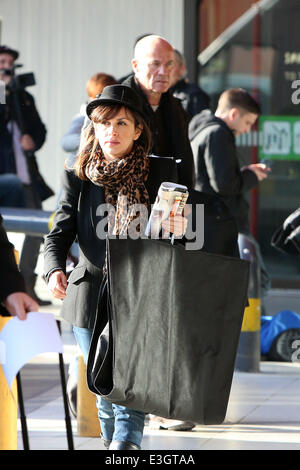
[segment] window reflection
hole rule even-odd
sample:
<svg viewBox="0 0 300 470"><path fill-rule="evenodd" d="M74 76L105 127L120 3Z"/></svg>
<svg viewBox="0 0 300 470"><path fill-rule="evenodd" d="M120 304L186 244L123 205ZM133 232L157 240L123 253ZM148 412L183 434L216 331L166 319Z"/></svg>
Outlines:
<svg viewBox="0 0 300 470"><path fill-rule="evenodd" d="M257 213L258 231L257 236L273 281L273 287L281 280L300 280L300 264L298 260L277 253L270 245L270 240L274 231L290 213L300 206L300 41L299 27L300 7L300 0L260 0L254 6L253 1L217 0L203 0L199 8L200 26L199 49L199 85L211 96L211 109L215 110L220 94L227 88L242 87L258 98L262 109L262 115L256 130L237 139L238 151L242 165L249 163L254 159L261 160L267 159L272 167L271 176L260 185Z"/></svg>

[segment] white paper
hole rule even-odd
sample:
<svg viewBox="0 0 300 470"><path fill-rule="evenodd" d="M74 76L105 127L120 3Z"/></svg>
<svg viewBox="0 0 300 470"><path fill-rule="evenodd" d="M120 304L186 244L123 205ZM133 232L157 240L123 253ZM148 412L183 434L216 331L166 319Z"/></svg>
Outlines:
<svg viewBox="0 0 300 470"><path fill-rule="evenodd" d="M1 365L8 384L10 388L15 377L21 368L30 360L41 353L52 352L63 353L63 347L62 341L54 315L50 313L32 312L27 314L26 320L22 321L15 317L8 321L2 329L0 333L0 355Z"/></svg>

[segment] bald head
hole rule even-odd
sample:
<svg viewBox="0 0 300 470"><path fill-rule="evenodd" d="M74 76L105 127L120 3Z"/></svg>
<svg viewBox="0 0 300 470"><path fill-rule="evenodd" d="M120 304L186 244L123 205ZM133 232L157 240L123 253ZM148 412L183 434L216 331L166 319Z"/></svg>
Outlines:
<svg viewBox="0 0 300 470"><path fill-rule="evenodd" d="M173 51L173 47L171 45L167 40L160 36L156 35L147 35L138 41L135 46L134 53L134 58L139 60L140 59L144 58L145 54L146 55L158 46L161 46L172 51Z"/></svg>
<svg viewBox="0 0 300 470"><path fill-rule="evenodd" d="M171 85L171 72L174 66L174 50L170 43L165 39L159 36L154 35L150 35L143 38L136 44L134 52L134 57L132 61L132 66L136 79L146 95L150 104L159 104L161 94L167 91Z"/></svg>

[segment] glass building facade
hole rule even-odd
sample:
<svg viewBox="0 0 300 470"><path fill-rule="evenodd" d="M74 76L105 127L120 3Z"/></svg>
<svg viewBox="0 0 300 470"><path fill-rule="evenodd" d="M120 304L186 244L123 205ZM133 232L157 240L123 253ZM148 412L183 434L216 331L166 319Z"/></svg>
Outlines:
<svg viewBox="0 0 300 470"><path fill-rule="evenodd" d="M198 83L211 97L213 111L215 110L219 96L227 88L241 87L246 89L260 102L262 114L252 132L237 139L238 152L242 164L265 160L272 170L268 179L259 184L259 188L249 194L251 225L252 232L259 242L265 262L271 277L273 287L300 287L300 260L277 252L270 244L272 235L290 213L300 206L300 18L300 0L262 0L255 3L251 0L201 0L198 7L199 36L198 41L198 64L199 68Z"/></svg>

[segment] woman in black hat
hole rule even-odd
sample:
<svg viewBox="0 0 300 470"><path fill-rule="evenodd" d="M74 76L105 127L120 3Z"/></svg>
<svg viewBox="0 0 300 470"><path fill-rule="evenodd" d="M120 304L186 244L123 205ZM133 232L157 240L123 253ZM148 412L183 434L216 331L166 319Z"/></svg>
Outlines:
<svg viewBox="0 0 300 470"><path fill-rule="evenodd" d="M45 242L45 274L54 297L64 299L61 316L71 324L86 363L87 359L98 302L99 291L105 268L105 235L101 204L109 204L108 225L108 232L115 235L126 235L137 215L134 209L135 204L143 205L149 210L161 182L170 181L174 178L172 162L165 158L152 160L148 155L151 138L149 129L144 120L139 96L130 88L123 85L113 85L105 88L101 96L87 105L87 114L91 120L73 168L64 171L63 192L52 229ZM106 447L115 450L132 450L140 448L144 430L144 413L117 405L113 405L98 396L97 404L102 436ZM80 249L80 261L67 280L65 272L66 256L76 236ZM186 227L186 219L180 216L164 221L163 228L181 236ZM141 226L145 223L139 213ZM153 169L154 162L156 167L155 173Z"/></svg>

